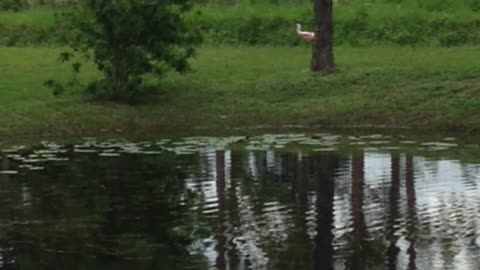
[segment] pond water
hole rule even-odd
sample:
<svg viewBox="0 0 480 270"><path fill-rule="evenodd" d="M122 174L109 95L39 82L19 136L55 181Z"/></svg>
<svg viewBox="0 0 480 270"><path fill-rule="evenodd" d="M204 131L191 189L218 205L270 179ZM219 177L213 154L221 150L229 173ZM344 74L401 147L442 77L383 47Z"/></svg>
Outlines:
<svg viewBox="0 0 480 270"><path fill-rule="evenodd" d="M386 135L350 136L320 133L316 134L283 134L246 137L194 137L133 142L124 140L96 140L88 137L76 144L61 145L46 141L34 147L13 146L4 147L0 157L0 269L308 269L480 269L480 148L478 144L462 142L454 138L441 138L433 141Z"/></svg>

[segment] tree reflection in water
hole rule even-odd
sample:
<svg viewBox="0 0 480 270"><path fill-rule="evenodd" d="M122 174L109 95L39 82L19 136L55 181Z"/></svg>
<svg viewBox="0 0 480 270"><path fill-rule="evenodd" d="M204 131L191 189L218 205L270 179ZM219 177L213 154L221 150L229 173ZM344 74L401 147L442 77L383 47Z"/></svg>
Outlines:
<svg viewBox="0 0 480 270"><path fill-rule="evenodd" d="M209 149L181 155L166 152L153 155L139 153L101 156L96 153L78 153L71 150L57 155L69 160L47 162L43 170L24 171L19 175L0 174L0 193L2 230L0 234L0 269L279 269L422 269L430 264L433 257L443 259L436 269L455 269L453 265L460 265L466 269L477 269L479 258L469 239L451 239L449 234L439 235L437 230L451 228L468 236L477 230L475 217L465 221L458 216L473 217L478 205L478 181L462 171L474 170L465 165L459 167L467 181L460 177L454 178L447 187L438 184L443 169L448 165L447 175L452 175L457 165L398 151L370 153L364 150L338 152L254 151ZM2 171L16 169L23 164L3 156L1 160ZM447 224L440 214L459 210L460 215L451 215L452 222ZM447 254L456 254L450 259Z"/></svg>
<svg viewBox="0 0 480 270"><path fill-rule="evenodd" d="M134 154L117 157L99 157L95 154L75 154L71 152L66 155L71 161L50 163L44 170L37 172L33 171L21 176L17 180L29 186L30 205L24 207L18 206L1 209L15 211L15 217L9 219L14 251L17 258L16 265L23 269L173 269L182 265L188 253L186 249L191 229L188 211L190 194L183 185L184 173L179 169L175 156L171 154L155 156ZM2 179L2 184L9 183L5 175Z"/></svg>

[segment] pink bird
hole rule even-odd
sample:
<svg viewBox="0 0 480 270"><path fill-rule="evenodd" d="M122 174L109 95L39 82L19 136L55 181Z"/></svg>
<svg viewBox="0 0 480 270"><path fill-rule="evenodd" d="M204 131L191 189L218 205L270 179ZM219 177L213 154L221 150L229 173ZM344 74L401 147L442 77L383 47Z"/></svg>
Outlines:
<svg viewBox="0 0 480 270"><path fill-rule="evenodd" d="M305 41L311 43L313 43L315 40L315 33L313 32L308 32L302 31L302 27L301 25L297 23L296 26L296 31L299 36Z"/></svg>

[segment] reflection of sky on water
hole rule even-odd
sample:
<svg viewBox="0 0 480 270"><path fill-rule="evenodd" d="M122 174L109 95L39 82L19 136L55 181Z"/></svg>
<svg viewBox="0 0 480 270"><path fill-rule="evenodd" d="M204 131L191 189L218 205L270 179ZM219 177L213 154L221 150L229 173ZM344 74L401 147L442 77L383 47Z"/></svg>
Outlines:
<svg viewBox="0 0 480 270"><path fill-rule="evenodd" d="M417 252L417 266L421 269L478 269L478 250L471 244L477 240L472 234L480 235L479 227L480 217L479 197L480 191L478 185L480 166L475 164L463 164L456 160L435 160L422 157L413 157L416 192L416 205L419 222L417 237L429 243L425 245L419 242ZM391 169L391 160L390 155L380 154L365 154L365 170L366 174L365 181L373 188L382 186L389 183ZM402 236L398 241L396 245L400 248L398 269L407 269L408 258L405 254L409 245L405 237L406 233L400 227L398 231ZM446 239L453 241L451 247L447 247L442 242ZM446 253L454 254L453 259L449 260L445 257ZM406 215L406 205L400 205L402 212ZM403 199L399 201L406 201L405 192L400 192ZM400 226L406 224L405 220L400 220ZM368 216L368 211L364 213ZM376 216L381 213L375 213Z"/></svg>
<svg viewBox="0 0 480 270"><path fill-rule="evenodd" d="M479 198L478 176L480 166L472 164L464 164L455 160L437 160L416 156L412 158L415 184L415 213L410 217L406 187L406 155L399 154L399 181L398 215L394 225L395 245L398 249L396 257L396 269L409 269L411 257L411 246L415 246L415 261L418 269L478 269L478 252L475 248L473 234L478 233L479 211ZM237 206L238 224L234 226L225 221L230 242L227 248L234 248L241 258L242 264L249 269L269 269L269 251L267 247L285 248L292 230L296 230L294 206L277 201L271 201L258 205L258 198L251 194L246 194L243 184L236 184L235 191ZM390 185L392 170L391 154L372 152L363 154L364 164L364 193L363 212L367 231L366 240L372 243L379 241L388 245L385 235L387 226ZM351 203L352 193L351 185L352 167L348 155L336 170L335 177L333 243L335 262L335 269L343 269L348 256L353 223ZM257 185L268 175L276 175L282 178L282 166L286 166L286 159L279 153L272 151L260 152L250 152L242 156L243 168L246 172L244 181L252 181L253 185ZM202 174L191 179L204 195L205 205L202 212L214 218L218 213L217 168L215 160L216 151L202 152L203 161ZM316 192L307 192L308 203L305 215L305 234L312 241L317 234L316 227ZM208 259L210 267L214 268L218 253L215 247L217 243L214 237L205 241L210 243L203 253ZM224 153L225 188L231 189L231 150ZM408 231L410 222L415 222L414 232ZM296 162L302 162L310 156L297 157ZM308 181L312 181L312 177L308 175Z"/></svg>

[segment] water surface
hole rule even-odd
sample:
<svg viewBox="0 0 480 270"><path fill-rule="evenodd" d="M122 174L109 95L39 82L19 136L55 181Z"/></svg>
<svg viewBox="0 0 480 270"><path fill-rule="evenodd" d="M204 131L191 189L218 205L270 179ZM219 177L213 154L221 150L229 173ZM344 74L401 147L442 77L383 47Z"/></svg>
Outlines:
<svg viewBox="0 0 480 270"><path fill-rule="evenodd" d="M98 141L89 137L79 144L61 145L46 141L34 147L11 146L3 148L0 166L0 269L332 269L480 269L480 149L478 144L464 143L454 138L443 138L431 141L384 135L351 136L321 133L317 134L285 134L248 137L195 137L132 142L125 140Z"/></svg>

